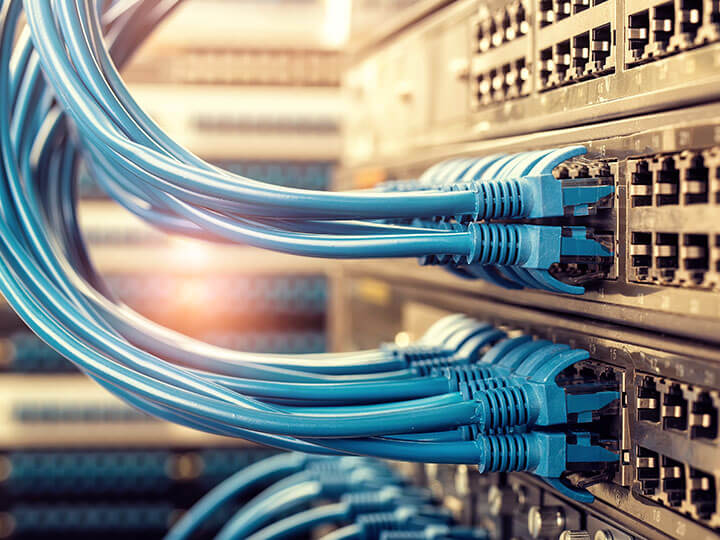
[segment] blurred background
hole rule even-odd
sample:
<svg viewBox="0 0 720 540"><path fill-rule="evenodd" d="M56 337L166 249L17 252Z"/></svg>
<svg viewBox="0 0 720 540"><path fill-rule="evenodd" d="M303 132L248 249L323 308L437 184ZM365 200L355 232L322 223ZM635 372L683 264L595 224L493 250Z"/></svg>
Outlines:
<svg viewBox="0 0 720 540"><path fill-rule="evenodd" d="M340 121L344 113L340 87L344 49L393 13L413 3L406 0L185 0L148 40L122 73L138 102L175 139L201 157L221 167L274 184L318 190L330 189L340 151ZM250 447L241 441L206 435L153 419L116 400L31 334L8 307L3 307L0 326L0 538L159 538L177 517L211 487L245 465L268 455L271 450ZM82 226L94 261L117 296L144 316L183 333L222 346L257 352L300 353L325 351L329 347L326 314L329 298L327 261L292 257L241 246L224 246L164 236L111 202L88 175L80 183ZM214 532L212 524L203 532L209 537ZM227 517L217 515L216 527Z"/></svg>

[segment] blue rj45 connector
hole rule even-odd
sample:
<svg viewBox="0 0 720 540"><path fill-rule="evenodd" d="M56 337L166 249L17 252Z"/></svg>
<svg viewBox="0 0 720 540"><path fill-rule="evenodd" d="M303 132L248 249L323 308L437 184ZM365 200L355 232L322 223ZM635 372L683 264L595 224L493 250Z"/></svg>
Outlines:
<svg viewBox="0 0 720 540"><path fill-rule="evenodd" d="M613 256L613 252L593 238L588 237L588 229L578 226L568 227L504 223L474 223L463 225L457 224L434 225L471 233L474 244L468 256L464 257L437 256L420 260L422 264L441 264L458 267L465 273L465 277L484 279L503 288L529 288L576 295L586 292L583 287L562 282L550 274L550 268L562 262L607 261Z"/></svg>

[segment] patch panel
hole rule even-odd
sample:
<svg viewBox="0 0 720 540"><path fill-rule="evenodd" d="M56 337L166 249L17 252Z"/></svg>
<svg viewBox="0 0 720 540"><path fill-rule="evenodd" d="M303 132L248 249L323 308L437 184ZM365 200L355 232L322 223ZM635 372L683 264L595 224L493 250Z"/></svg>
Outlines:
<svg viewBox="0 0 720 540"><path fill-rule="evenodd" d="M324 311L326 300L326 288L324 278L320 276L264 275L247 276L239 275L216 275L212 277L154 275L145 273L141 275L111 275L106 278L109 287L123 300L139 309L167 312L186 304L210 302L216 311L227 315L254 314L260 313L319 314Z"/></svg>
<svg viewBox="0 0 720 540"><path fill-rule="evenodd" d="M0 379L3 389L3 398L0 402L0 451L57 449L125 447L145 448L210 447L223 448L235 446L246 448L245 444L229 438L213 436L156 419L134 409L102 388L83 374L36 374L31 377L24 374L3 374Z"/></svg>
<svg viewBox="0 0 720 540"><path fill-rule="evenodd" d="M96 538L100 535L112 538L155 538L167 529L175 513L175 509L164 503L120 503L107 504L97 503L75 504L30 503L16 505L0 515L3 538L46 538L50 536L58 537L72 535L73 538Z"/></svg>

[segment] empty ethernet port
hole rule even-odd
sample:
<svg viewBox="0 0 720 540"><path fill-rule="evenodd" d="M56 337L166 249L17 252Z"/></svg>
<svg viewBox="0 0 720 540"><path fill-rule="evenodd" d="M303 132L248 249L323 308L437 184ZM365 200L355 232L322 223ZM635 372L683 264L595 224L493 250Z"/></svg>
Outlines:
<svg viewBox="0 0 720 540"><path fill-rule="evenodd" d="M660 393L657 388L656 381L650 377L643 377L637 389L637 412L638 420L643 421L655 422L656 423L660 421Z"/></svg>
<svg viewBox="0 0 720 540"><path fill-rule="evenodd" d="M521 96L529 94L528 82L530 79L530 71L526 63L525 57L515 61L515 70L516 76L515 83L517 90L517 95Z"/></svg>
<svg viewBox="0 0 720 540"><path fill-rule="evenodd" d="M684 42L691 46L695 41L699 28L703 22L703 0L680 0L680 9L678 14L680 30Z"/></svg>
<svg viewBox="0 0 720 540"><path fill-rule="evenodd" d="M631 265L633 269L635 279L643 281L648 279L650 270L652 266L652 233L648 232L631 232L631 245L630 249L631 259Z"/></svg>
<svg viewBox="0 0 720 540"><path fill-rule="evenodd" d="M675 23L675 11L673 2L669 2L653 7L651 24L653 44L653 49L652 54L657 54L665 52L673 35Z"/></svg>
<svg viewBox="0 0 720 540"><path fill-rule="evenodd" d="M641 486L641 490L644 495L654 495L660 484L660 478L659 457L658 453L643 447L638 446L636 449L636 477Z"/></svg>
<svg viewBox="0 0 720 540"><path fill-rule="evenodd" d="M540 26L543 27L547 26L553 23L555 19L554 15L553 6L553 0L540 0L539 5L539 10Z"/></svg>
<svg viewBox="0 0 720 540"><path fill-rule="evenodd" d="M712 397L706 392L701 392L693 402L691 407L690 422L691 438L716 439L718 434L718 410L713 401Z"/></svg>
<svg viewBox="0 0 720 540"><path fill-rule="evenodd" d="M590 57L590 32L585 32L574 37L572 41L572 68L570 72L570 77L582 77L586 70Z"/></svg>
<svg viewBox="0 0 720 540"><path fill-rule="evenodd" d="M679 171L676 166L675 161L673 157L666 157L652 162L656 171L656 183L655 187L656 197L656 203L658 206L679 204Z"/></svg>
<svg viewBox="0 0 720 540"><path fill-rule="evenodd" d="M494 30L494 21L491 19L487 19L480 22L477 27L477 48L479 52L484 52L490 49L492 45L492 37Z"/></svg>
<svg viewBox="0 0 720 540"><path fill-rule="evenodd" d="M640 60L643 56L645 48L649 42L649 32L650 26L648 9L629 16L627 32L629 52L632 60Z"/></svg>
<svg viewBox="0 0 720 540"><path fill-rule="evenodd" d="M609 68L608 61L611 54L612 40L611 24L606 24L592 30L591 53L592 71L599 72Z"/></svg>
<svg viewBox="0 0 720 540"><path fill-rule="evenodd" d="M677 384L672 384L663 396L662 409L663 429L686 430L688 425L687 401L684 396L681 387Z"/></svg>
<svg viewBox="0 0 720 540"><path fill-rule="evenodd" d="M705 274L709 269L709 254L708 235L704 234L684 234L681 249L681 255L683 267L692 283L697 284L701 284L704 280Z"/></svg>
<svg viewBox="0 0 720 540"><path fill-rule="evenodd" d="M528 19L527 14L526 8L523 2L519 2L515 10L514 17L515 25L518 36L522 36L528 34L530 27Z"/></svg>
<svg viewBox="0 0 720 540"><path fill-rule="evenodd" d="M579 13L589 8L590 6L590 0L573 0L572 5L574 15L575 14Z"/></svg>
<svg viewBox="0 0 720 540"><path fill-rule="evenodd" d="M686 494L686 488L685 465L682 463L662 455L661 461L662 469L661 473L662 483L662 490L666 495L669 505L673 507L680 506L685 498Z"/></svg>
<svg viewBox="0 0 720 540"><path fill-rule="evenodd" d="M566 40L555 44L553 60L555 69L554 72L557 82L564 82L566 78L571 65L571 47L570 40Z"/></svg>
<svg viewBox="0 0 720 540"><path fill-rule="evenodd" d="M568 17L572 14L572 5L571 0L554 0L555 21L559 21Z"/></svg>
<svg viewBox="0 0 720 540"><path fill-rule="evenodd" d="M678 260L678 234L674 233L656 233L655 244L653 247L653 255L657 272L655 277L663 281L672 281L679 267Z"/></svg>
<svg viewBox="0 0 720 540"><path fill-rule="evenodd" d="M713 476L697 469L691 467L689 472L690 494L690 501L694 506L698 517L703 520L709 520L712 516L716 509L716 501L715 480Z"/></svg>
<svg viewBox="0 0 720 540"><path fill-rule="evenodd" d="M552 47L549 47L540 51L539 74L541 90L549 87L549 80L554 70L553 52Z"/></svg>
<svg viewBox="0 0 720 540"><path fill-rule="evenodd" d="M689 156L685 156L682 163L683 167L682 189L685 204L700 204L708 202L708 193L709 171L704 162L704 158L701 153Z"/></svg>
<svg viewBox="0 0 720 540"><path fill-rule="evenodd" d="M628 171L630 174L631 184L630 188L631 202L632 207L652 206L652 173L649 168L649 163L645 160L639 160L628 162Z"/></svg>

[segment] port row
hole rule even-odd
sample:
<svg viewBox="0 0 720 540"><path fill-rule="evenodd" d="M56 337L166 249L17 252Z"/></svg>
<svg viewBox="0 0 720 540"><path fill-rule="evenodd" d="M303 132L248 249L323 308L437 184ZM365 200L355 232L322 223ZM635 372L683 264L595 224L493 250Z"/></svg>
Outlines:
<svg viewBox="0 0 720 540"><path fill-rule="evenodd" d="M672 154L666 154L640 159L628 160L629 189L632 207L708 204L720 204L720 148L716 147L696 152L685 151Z"/></svg>
<svg viewBox="0 0 720 540"><path fill-rule="evenodd" d="M596 77L612 72L615 68L614 49L615 35L610 22L579 34L542 49L539 53L539 87L540 91Z"/></svg>
<svg viewBox="0 0 720 540"><path fill-rule="evenodd" d="M539 0L538 9L540 27L544 27L582 12L588 9L592 6L596 6L601 4L608 0Z"/></svg>
<svg viewBox="0 0 720 540"><path fill-rule="evenodd" d="M691 439L717 442L718 434L718 407L720 403L720 397L717 392L659 378L649 375L640 377L636 390L637 400L637 421L642 422L648 422L661 425L662 429L684 433Z"/></svg>
<svg viewBox="0 0 720 540"><path fill-rule="evenodd" d="M482 53L512 41L528 34L530 30L530 22L528 18L528 10L525 1L514 1L490 14L485 12L479 15L476 25L476 51Z"/></svg>
<svg viewBox="0 0 720 540"><path fill-rule="evenodd" d="M698 520L710 521L717 512L717 498L715 476L641 446L637 446L635 460L636 480L639 484L642 495L662 504L687 514Z"/></svg>
<svg viewBox="0 0 720 540"><path fill-rule="evenodd" d="M480 74L476 75L477 87L476 97L478 106L482 106L499 103L529 95L531 88L531 67L524 57L514 61Z"/></svg>
<svg viewBox="0 0 720 540"><path fill-rule="evenodd" d="M665 232L632 231L630 235L630 279L636 282L675 286L705 288L717 288L720 284L720 235L711 235L704 233L692 233L684 234Z"/></svg>
<svg viewBox="0 0 720 540"><path fill-rule="evenodd" d="M626 61L628 65L636 65L706 44L720 39L720 6L717 0L672 0L651 5L646 9L629 14L628 19Z"/></svg>

